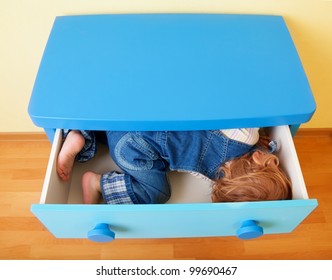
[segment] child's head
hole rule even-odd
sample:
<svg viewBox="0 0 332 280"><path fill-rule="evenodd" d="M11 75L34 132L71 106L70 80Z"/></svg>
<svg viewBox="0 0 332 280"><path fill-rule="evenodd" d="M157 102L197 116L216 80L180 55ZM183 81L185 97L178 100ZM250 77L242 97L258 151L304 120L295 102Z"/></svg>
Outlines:
<svg viewBox="0 0 332 280"><path fill-rule="evenodd" d="M263 151L258 150L254 152L233 160L220 168L220 171L224 174L221 178L216 180L212 192L212 202L236 202L253 201L276 200L292 199L291 182L279 166L279 160L277 156Z"/></svg>

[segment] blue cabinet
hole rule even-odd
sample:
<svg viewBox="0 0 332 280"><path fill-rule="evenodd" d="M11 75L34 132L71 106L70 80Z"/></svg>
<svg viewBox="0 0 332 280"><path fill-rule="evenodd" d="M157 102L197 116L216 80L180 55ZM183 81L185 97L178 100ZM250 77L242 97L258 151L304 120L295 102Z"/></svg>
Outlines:
<svg viewBox="0 0 332 280"><path fill-rule="evenodd" d="M95 241L105 241L117 238L136 238L222 236L237 235L241 238L257 237L263 234L290 232L317 206L317 201L308 197L291 135L301 124L310 120L317 107L299 57L284 20L279 16L248 15L188 14L123 14L111 15L65 16L56 18L39 68L29 105L29 114L36 125L44 128L53 144L40 204L32 205L32 211L55 236L61 238L89 238ZM64 183L58 179L54 168L57 154L61 146L60 129L113 130L192 130L234 128L239 127L270 127L271 136L281 143L279 157L294 186L294 199L290 201L253 202L245 203L211 203L209 194L210 190L206 183L188 174L171 174L171 183L175 186L171 200L166 205L82 205L79 179L84 169L99 170L116 167L105 151L86 165L75 166L72 182Z"/></svg>

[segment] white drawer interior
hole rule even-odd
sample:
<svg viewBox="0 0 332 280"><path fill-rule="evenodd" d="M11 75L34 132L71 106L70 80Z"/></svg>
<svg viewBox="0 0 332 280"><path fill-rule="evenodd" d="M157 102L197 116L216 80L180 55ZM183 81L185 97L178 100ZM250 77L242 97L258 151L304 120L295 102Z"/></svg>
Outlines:
<svg viewBox="0 0 332 280"><path fill-rule="evenodd" d="M61 181L57 175L56 170L56 159L62 144L61 131L57 129L54 139L40 202L42 204L82 204L81 176L88 170L100 173L116 170L121 171L114 163L108 154L107 148L101 144L98 148L98 152L96 157L87 163L75 163L71 180L67 182ZM291 134L288 126L278 126L270 129L271 138L275 140L279 143L280 148L277 153L280 159L282 167L290 178L293 186L293 199L308 199L308 196ZM168 203L200 203L211 202L210 196L211 186L209 182L186 173L171 172L169 179L172 189L172 195Z"/></svg>

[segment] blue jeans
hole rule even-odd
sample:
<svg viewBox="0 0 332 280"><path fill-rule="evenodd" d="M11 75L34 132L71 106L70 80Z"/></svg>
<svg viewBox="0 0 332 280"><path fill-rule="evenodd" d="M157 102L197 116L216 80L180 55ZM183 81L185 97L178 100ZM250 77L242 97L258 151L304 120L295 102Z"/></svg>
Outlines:
<svg viewBox="0 0 332 280"><path fill-rule="evenodd" d="M113 132L107 132L108 143L111 156L115 162L124 172L124 180L127 192L133 203L145 204L160 203L165 203L170 197L171 193L167 176L167 172L169 171L167 162L163 159L157 149L141 137L139 133Z"/></svg>
<svg viewBox="0 0 332 280"><path fill-rule="evenodd" d="M129 199L134 203L148 204L157 203L165 203L170 197L171 193L167 175L170 170L176 170L197 172L211 179L215 179L222 164L237 157L241 156L250 151L254 147L229 139L218 130L214 131L175 131L133 132L121 132L107 131L108 144L111 156L115 162L124 172L123 179L125 186L124 192L114 194L117 190L113 188L113 197L120 197L128 203ZM103 182L102 187L105 200L105 183ZM109 203L110 199L105 201Z"/></svg>
<svg viewBox="0 0 332 280"><path fill-rule="evenodd" d="M243 155L251 151L253 147L248 145L228 138L219 131L172 131L138 132L130 132L110 131L106 132L110 155L116 164L122 169L123 173L111 172L102 174L100 184L103 197L106 203L111 204L142 204L165 203L170 197L171 193L167 175L170 170L176 170L197 172L211 179L216 179L220 166L224 163L235 158ZM80 154L84 162L94 155L96 149L94 132L88 131L81 131L86 140L86 145ZM79 157L77 160L82 161Z"/></svg>

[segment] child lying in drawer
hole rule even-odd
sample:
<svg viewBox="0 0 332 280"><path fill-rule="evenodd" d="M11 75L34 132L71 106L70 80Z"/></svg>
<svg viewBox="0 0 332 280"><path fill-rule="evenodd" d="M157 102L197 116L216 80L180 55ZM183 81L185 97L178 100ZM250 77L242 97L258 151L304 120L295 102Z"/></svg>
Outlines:
<svg viewBox="0 0 332 280"><path fill-rule="evenodd" d="M87 172L83 175L82 182L84 203L95 204L99 202L101 195L107 204L138 204L165 203L171 196L167 175L170 170L184 171L198 175L212 181L212 202L221 202L276 200L292 199L292 194L290 181L279 166L279 160L269 149L269 141L267 137L259 135L259 129L252 128L250 129L235 129L204 131L116 132L110 131L106 132L110 154L115 163L122 169L123 173L113 171L103 174ZM57 173L63 181L69 180L74 161L84 162L92 158L96 152L96 134L91 131L80 131L72 130L64 133L64 142L59 154L57 162Z"/></svg>

